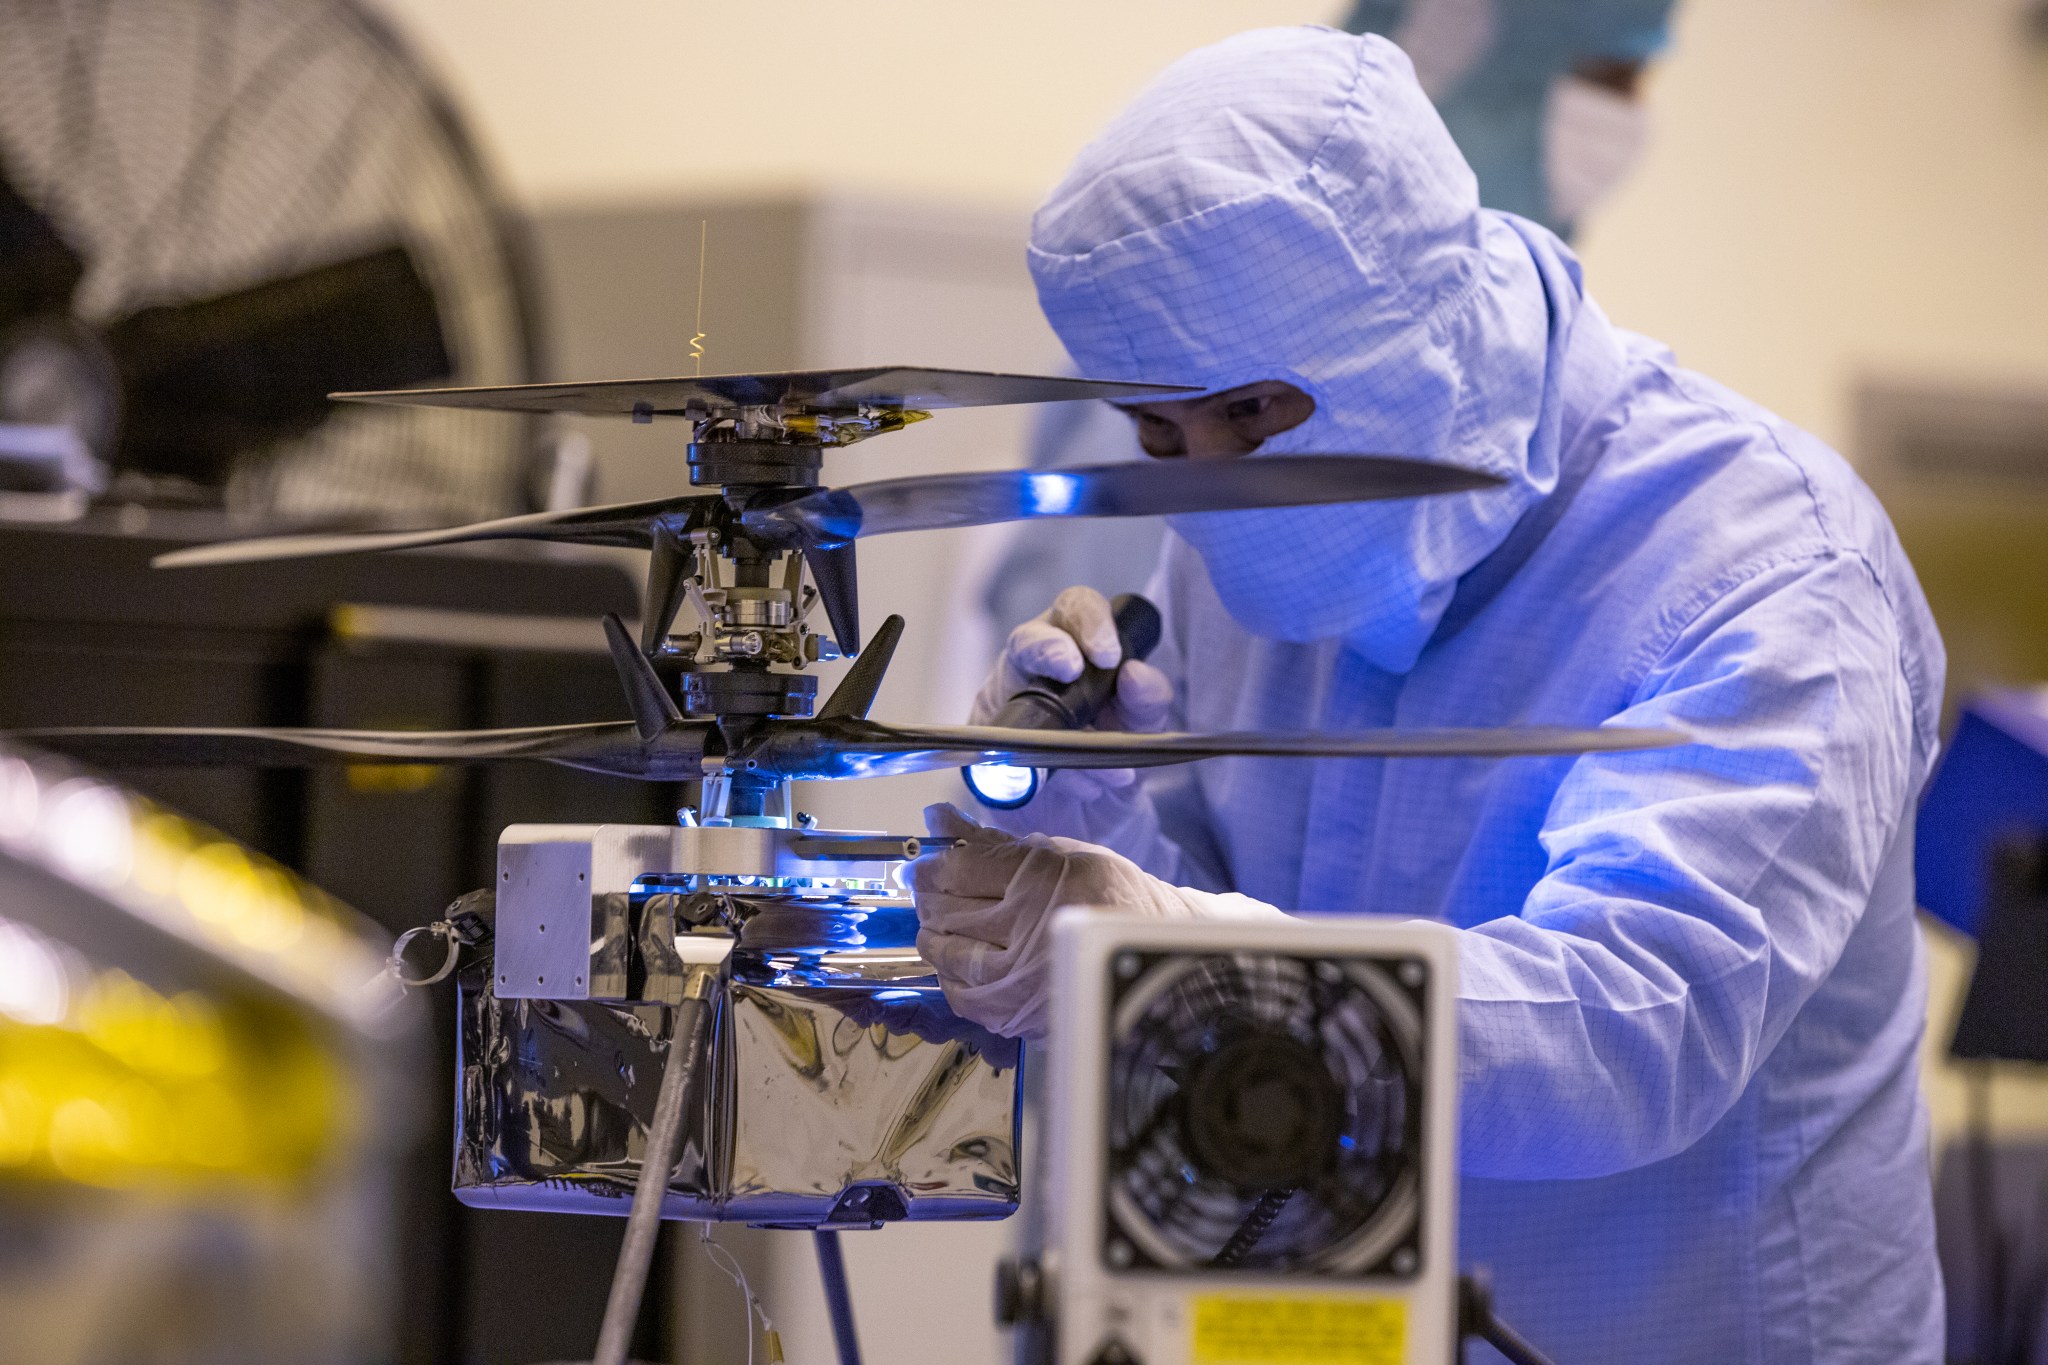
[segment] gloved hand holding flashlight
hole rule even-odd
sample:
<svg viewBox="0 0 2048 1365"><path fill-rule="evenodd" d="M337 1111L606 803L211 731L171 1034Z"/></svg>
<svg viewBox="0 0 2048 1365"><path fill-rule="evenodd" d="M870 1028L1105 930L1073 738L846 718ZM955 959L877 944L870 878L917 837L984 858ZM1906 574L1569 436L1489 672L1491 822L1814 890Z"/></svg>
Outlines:
<svg viewBox="0 0 2048 1365"><path fill-rule="evenodd" d="M1286 919L1282 911L1239 894L1216 894L1170 885L1111 850L1071 839L1035 834L1022 839L982 826L951 805L938 804L924 812L931 835L961 840L942 852L926 855L911 866L911 878L920 922L917 949L936 970L953 1011L1005 1037L1045 1037L1051 969L1050 924L1055 911L1070 906L1106 909L1166 919L1243 918Z"/></svg>
<svg viewBox="0 0 2048 1365"><path fill-rule="evenodd" d="M1139 658L1127 658L1110 602L1095 589L1076 586L1062 592L1047 611L1015 628L971 707L970 724L997 724L999 713L1021 691L1046 680L1062 684L1076 682L1087 668L1116 669L1114 691L1109 701L1094 717L1091 728L1149 732L1164 729L1173 699L1172 685L1162 672ZM1014 833L1042 832L1080 838L1115 826L1135 793L1137 776L1133 769L1071 769L1049 774L1040 789L1022 805L1012 809L990 806L988 823Z"/></svg>

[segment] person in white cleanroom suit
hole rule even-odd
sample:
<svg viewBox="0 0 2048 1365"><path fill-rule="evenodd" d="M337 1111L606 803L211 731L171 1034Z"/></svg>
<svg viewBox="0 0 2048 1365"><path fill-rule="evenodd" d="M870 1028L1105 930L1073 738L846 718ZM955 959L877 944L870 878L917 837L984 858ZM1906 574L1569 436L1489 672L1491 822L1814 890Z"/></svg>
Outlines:
<svg viewBox="0 0 2048 1365"><path fill-rule="evenodd" d="M1567 238L1630 173L1648 141L1648 116L1638 90L1644 70L1665 47L1672 0L1668 0L1401 0L1354 0L1341 27L1388 36L1411 58L1419 80L1477 178L1480 203L1538 221ZM1157 558L1163 527L1146 518L1105 537L1086 522L1046 524L1018 535L978 596L999 635L1033 615L1064 585L1089 584L1109 593L1141 587ZM1036 469L1139 457L1128 424L1105 404L1077 403L1048 406L1033 422L1027 462Z"/></svg>
<svg viewBox="0 0 2048 1365"><path fill-rule="evenodd" d="M1658 752L1499 761L1217 760L1138 779L1060 772L998 831L936 806L932 828L967 841L913 867L924 949L958 1012L1006 1034L1039 1035L1047 1020L1047 923L1056 907L1082 903L1174 917L1356 911L1438 917L1461 928L1461 1259L1491 1267L1504 1316L1561 1362L1938 1361L1943 1334L1915 1053L1926 1002L1909 867L1914 802L1935 752L1943 652L1913 575L1877 503L1833 451L1606 320L1566 246L1539 225L1478 206L1472 176L1395 46L1306 27L1241 34L1171 67L1089 146L1035 217L1029 258L1045 312L1085 374L1201 386L1210 397L1137 409L1139 435L1153 455L1197 459L1293 452L1394 452L1483 468L1507 481L1490 491L1393 503L1178 517L1154 589L1168 628L1156 661L1120 672L1118 723L1206 730L1350 730L1382 725L1675 724L1701 742ZM1116 657L1103 603L1082 592L1018 630L977 712L1030 672L1064 676Z"/></svg>

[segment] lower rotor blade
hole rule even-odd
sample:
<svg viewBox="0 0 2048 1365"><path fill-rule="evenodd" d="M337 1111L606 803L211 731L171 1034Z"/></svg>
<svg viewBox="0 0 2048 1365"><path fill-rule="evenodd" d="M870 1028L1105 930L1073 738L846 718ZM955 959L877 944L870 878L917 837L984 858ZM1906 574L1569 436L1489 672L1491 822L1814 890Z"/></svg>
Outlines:
<svg viewBox="0 0 2048 1365"><path fill-rule="evenodd" d="M290 535L195 546L160 555L151 562L158 568L193 567L327 556L508 539L548 541L647 549L653 542L652 523L661 518L688 522L717 499L698 496L528 514L454 527L391 533Z"/></svg>
<svg viewBox="0 0 2048 1365"><path fill-rule="evenodd" d="M1009 470L899 478L819 491L780 505L749 510L741 519L750 532L796 544L841 544L860 537L916 530L955 528L1039 518L1151 516L1371 501L1468 491L1498 485L1496 476L1455 466L1393 456L1319 454L1260 457L1215 461L1149 461L1048 470Z"/></svg>
<svg viewBox="0 0 2048 1365"><path fill-rule="evenodd" d="M1219 757L1433 757L1500 758L1656 749L1692 743L1691 736L1673 729L1537 727L1386 729L1347 733L1155 733L1019 730L967 726L945 727L839 720L793 723L770 733L746 755L786 777L825 779L889 775L987 763L1044 768L1106 768L1158 766Z"/></svg>
<svg viewBox="0 0 2048 1365"><path fill-rule="evenodd" d="M658 745L643 746L632 723L601 723L468 731L405 731L240 727L70 727L13 731L8 737L111 767L202 766L284 768L366 764L460 763L517 760L545 761L604 773L657 780L690 780L699 776L706 725L676 727Z"/></svg>

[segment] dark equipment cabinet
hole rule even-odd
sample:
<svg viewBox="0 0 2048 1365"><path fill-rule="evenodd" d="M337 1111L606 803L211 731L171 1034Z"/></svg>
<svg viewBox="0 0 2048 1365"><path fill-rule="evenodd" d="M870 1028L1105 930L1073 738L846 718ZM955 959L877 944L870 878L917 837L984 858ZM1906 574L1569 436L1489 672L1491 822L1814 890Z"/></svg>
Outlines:
<svg viewBox="0 0 2048 1365"><path fill-rule="evenodd" d="M637 586L624 564L524 549L418 553L174 571L150 570L153 554L225 533L202 517L125 512L60 526L0 525L0 728L60 725L295 725L454 729L625 718L626 710L596 622L605 610L636 618ZM541 764L487 768L407 766L284 771L209 769L116 771L111 776L269 853L396 932L432 920L460 892L490 882L498 830L516 821L665 823L675 817L677 788L605 779ZM449 1190L454 1053L452 985L433 987L434 1040L416 1059L417 1138L394 1176L400 1239L393 1292L400 1361L497 1365L586 1357L598 1327L623 1220L476 1212L458 1205ZM654 1294L634 1354L658 1360L665 1295Z"/></svg>

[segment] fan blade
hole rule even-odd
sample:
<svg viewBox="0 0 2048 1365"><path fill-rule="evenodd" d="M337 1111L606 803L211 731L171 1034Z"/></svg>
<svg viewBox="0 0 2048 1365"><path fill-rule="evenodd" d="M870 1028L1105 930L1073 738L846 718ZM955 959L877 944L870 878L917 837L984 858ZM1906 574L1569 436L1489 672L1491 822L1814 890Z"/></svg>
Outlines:
<svg viewBox="0 0 2048 1365"><path fill-rule="evenodd" d="M453 366L442 334L437 301L403 245L394 245L210 298L145 308L113 322L103 336L123 378L123 417L115 461L121 466L219 484L234 456L311 430L330 414L330 390L411 383L451 374Z"/></svg>
<svg viewBox="0 0 2048 1365"><path fill-rule="evenodd" d="M26 201L9 182L0 167L0 326L38 313L68 313L69 300L84 271L84 263L47 216Z"/></svg>
<svg viewBox="0 0 2048 1365"><path fill-rule="evenodd" d="M638 734L644 742L652 743L669 729L682 723L683 717L674 699L646 656L640 652L616 613L607 613L603 618L603 627L612 659L630 708Z"/></svg>
<svg viewBox="0 0 2048 1365"><path fill-rule="evenodd" d="M895 366L691 377L335 393L335 400L384 404L591 415L709 417L747 407L798 405L808 409L849 411L861 406L914 410L1101 399L1127 401L1201 391L1183 386Z"/></svg>
<svg viewBox="0 0 2048 1365"><path fill-rule="evenodd" d="M676 727L656 746L643 745L634 725L625 721L473 731L415 731L233 727L68 727L12 731L8 737L62 752L98 764L120 767L191 766L300 767L371 763L460 763L525 759L547 761L606 773L659 780L690 780L699 776L706 725Z"/></svg>
<svg viewBox="0 0 2048 1365"><path fill-rule="evenodd" d="M906 725L822 718L780 727L763 735L744 755L791 779L830 779L889 775L987 763L1044 768L1111 768L1167 765L1215 757L1438 757L1498 758L1654 749L1692 743L1691 736L1673 729L1540 727L1385 729L1345 733L1158 733L1016 730L987 727Z"/></svg>
<svg viewBox="0 0 2048 1365"><path fill-rule="evenodd" d="M206 566L406 549L504 539L516 539L641 548L651 545L655 523L673 523L688 530L718 498L698 496L528 514L461 526L418 531L363 534L317 534L270 537L190 547L161 555L151 562L158 568Z"/></svg>
<svg viewBox="0 0 2048 1365"><path fill-rule="evenodd" d="M769 544L835 546L863 536L1053 517L1126 517L1272 508L1402 498L1487 488L1502 482L1491 474L1426 461L1378 455L1287 455L1235 460L1138 462L1051 470L1010 470L900 478L819 491L788 502L747 510L741 520L748 533Z"/></svg>
<svg viewBox="0 0 2048 1365"><path fill-rule="evenodd" d="M837 645L843 654L856 655L861 650L855 546L848 542L831 546L802 545L803 555L816 585Z"/></svg>
<svg viewBox="0 0 2048 1365"><path fill-rule="evenodd" d="M904 617L893 614L887 618L817 714L819 720L848 719L865 719L881 684L905 625Z"/></svg>

